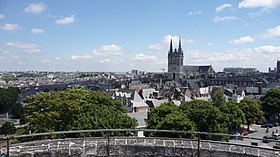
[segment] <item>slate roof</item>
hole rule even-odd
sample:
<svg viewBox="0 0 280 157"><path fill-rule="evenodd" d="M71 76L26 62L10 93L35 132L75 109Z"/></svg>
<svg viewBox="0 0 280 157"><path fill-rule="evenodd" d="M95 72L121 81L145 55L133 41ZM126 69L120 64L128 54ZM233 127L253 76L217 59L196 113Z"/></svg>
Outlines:
<svg viewBox="0 0 280 157"><path fill-rule="evenodd" d="M145 121L148 117L148 113L146 112L135 112L133 113L127 113L128 116L132 118L135 118L137 121L138 126L136 127L139 128L146 127L146 123Z"/></svg>
<svg viewBox="0 0 280 157"><path fill-rule="evenodd" d="M243 76L245 77L219 77L211 79L211 81L233 81L238 82L236 81L241 82L252 82L256 81L256 80L250 77Z"/></svg>
<svg viewBox="0 0 280 157"><path fill-rule="evenodd" d="M187 65L183 67L183 71L186 71L188 73L198 73L199 71L199 66L191 66Z"/></svg>
<svg viewBox="0 0 280 157"><path fill-rule="evenodd" d="M208 73L209 69L213 66L210 65L196 66L187 65L183 67L183 71L186 71L188 73Z"/></svg>
<svg viewBox="0 0 280 157"><path fill-rule="evenodd" d="M159 106L164 103L168 102L168 100L166 99L159 100L157 99L147 99L146 102L150 108L154 108Z"/></svg>
<svg viewBox="0 0 280 157"><path fill-rule="evenodd" d="M207 73L211 67L211 65L206 65L208 66L199 66L199 71L202 73Z"/></svg>

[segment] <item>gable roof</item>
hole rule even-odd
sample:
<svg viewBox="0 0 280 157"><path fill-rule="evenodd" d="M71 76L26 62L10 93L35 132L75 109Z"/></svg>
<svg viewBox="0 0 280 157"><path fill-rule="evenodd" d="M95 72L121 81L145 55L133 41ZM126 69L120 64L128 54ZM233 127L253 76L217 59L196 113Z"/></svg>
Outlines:
<svg viewBox="0 0 280 157"><path fill-rule="evenodd" d="M199 66L199 71L203 73L207 73L208 72L211 67L212 69L212 66L210 65L206 65L208 66Z"/></svg>
<svg viewBox="0 0 280 157"><path fill-rule="evenodd" d="M192 73L208 73L209 69L210 69L212 68L213 70L212 66L210 65L194 66L190 65L187 65L183 67L183 71L187 71L185 72L189 73L187 72Z"/></svg>
<svg viewBox="0 0 280 157"><path fill-rule="evenodd" d="M195 73L199 72L199 66L191 66L187 65L183 67L183 71L186 71L188 73Z"/></svg>

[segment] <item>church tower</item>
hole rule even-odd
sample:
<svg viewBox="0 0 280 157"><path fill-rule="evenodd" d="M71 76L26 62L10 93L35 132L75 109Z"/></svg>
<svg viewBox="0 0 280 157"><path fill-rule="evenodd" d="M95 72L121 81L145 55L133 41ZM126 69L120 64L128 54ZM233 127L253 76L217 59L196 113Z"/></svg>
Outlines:
<svg viewBox="0 0 280 157"><path fill-rule="evenodd" d="M178 50L175 48L173 52L172 38L170 42L170 47L168 53L168 75L169 79L175 80L177 81L182 78L183 78L183 60L184 56L183 55L183 51L181 45L181 39L179 39L179 43Z"/></svg>

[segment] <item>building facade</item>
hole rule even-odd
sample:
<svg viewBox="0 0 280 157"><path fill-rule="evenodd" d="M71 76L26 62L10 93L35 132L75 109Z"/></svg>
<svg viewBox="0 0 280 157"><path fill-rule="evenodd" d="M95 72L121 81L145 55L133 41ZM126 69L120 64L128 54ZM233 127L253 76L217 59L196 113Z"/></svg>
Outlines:
<svg viewBox="0 0 280 157"><path fill-rule="evenodd" d="M179 41L178 51L176 48L173 50L172 42L172 38L170 42L170 47L168 53L168 78L174 80L178 80L183 78L183 66L184 68L183 61L184 57L183 52L181 45L181 38Z"/></svg>
<svg viewBox="0 0 280 157"><path fill-rule="evenodd" d="M215 74L215 72L212 66L210 65L194 66L196 65L185 65L183 64L184 56L182 48L181 39L179 39L179 42L178 49L175 48L173 51L172 38L170 42L170 47L168 53L168 78L173 80L177 81L181 79L186 79L191 78L195 79L196 78L213 78Z"/></svg>

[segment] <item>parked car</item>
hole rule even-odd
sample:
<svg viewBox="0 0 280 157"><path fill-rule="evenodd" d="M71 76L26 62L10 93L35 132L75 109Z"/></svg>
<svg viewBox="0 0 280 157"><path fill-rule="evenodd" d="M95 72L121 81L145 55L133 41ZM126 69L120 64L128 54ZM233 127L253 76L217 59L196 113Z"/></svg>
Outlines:
<svg viewBox="0 0 280 157"><path fill-rule="evenodd" d="M242 135L238 132L236 132L232 134L231 139L238 140L242 140L243 138L239 135Z"/></svg>
<svg viewBox="0 0 280 157"><path fill-rule="evenodd" d="M249 134L250 133L246 130L241 130L240 133L240 135L245 136Z"/></svg>
<svg viewBox="0 0 280 157"><path fill-rule="evenodd" d="M277 133L273 133L272 135L273 139L278 140L280 139L280 135Z"/></svg>
<svg viewBox="0 0 280 157"><path fill-rule="evenodd" d="M260 126L263 128L268 128L266 127L272 128L273 127L272 123L268 122L266 123L264 123Z"/></svg>
<svg viewBox="0 0 280 157"><path fill-rule="evenodd" d="M277 122L272 122L272 125L275 127L279 126L279 123Z"/></svg>
<svg viewBox="0 0 280 157"><path fill-rule="evenodd" d="M268 135L263 136L263 142L268 143L271 141L269 140L273 140L272 134L271 136L270 134Z"/></svg>

